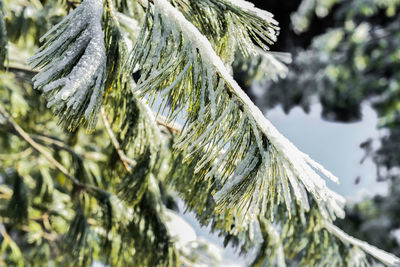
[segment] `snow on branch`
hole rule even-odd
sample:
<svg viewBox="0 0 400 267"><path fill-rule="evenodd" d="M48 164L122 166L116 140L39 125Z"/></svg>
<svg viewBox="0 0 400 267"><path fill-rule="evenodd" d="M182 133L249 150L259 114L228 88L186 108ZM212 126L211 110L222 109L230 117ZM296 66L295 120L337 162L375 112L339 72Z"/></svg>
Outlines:
<svg viewBox="0 0 400 267"><path fill-rule="evenodd" d="M330 222L326 222L324 227L342 241L350 244L354 246L358 247L367 253L371 255L381 262L388 266L400 266L400 259L392 254L386 252L371 245L366 242L362 241L350 236Z"/></svg>
<svg viewBox="0 0 400 267"><path fill-rule="evenodd" d="M247 1L241 0L225 0L221 1L213 0L209 0L221 6L221 2L227 5L227 9L231 11L235 21L237 20L239 22L245 27L236 33L238 34L241 32L247 32L248 36L244 38L249 40L247 42L251 48L252 46L252 39L254 39L259 46L265 50L269 50L265 43L271 44L276 42L279 28L277 27L278 23L273 17L271 13L261 9L256 8L253 4ZM235 27L238 23L235 22Z"/></svg>
<svg viewBox="0 0 400 267"><path fill-rule="evenodd" d="M280 52L276 52L264 51L261 49L256 49L257 55L250 58L244 57L241 53L236 53L236 57L233 63L233 69L240 73L245 73L245 83L255 82L258 83L263 84L268 81L272 81L276 82L280 79L286 78L289 71L288 65L292 62L292 57L290 53Z"/></svg>
<svg viewBox="0 0 400 267"><path fill-rule="evenodd" d="M149 94L155 98L157 92L162 96L164 104L171 103L170 119L174 118L185 106L189 114L184 128L176 148L189 151L185 160L197 161L195 172L204 179L217 175L224 186L214 195L218 212L227 214L233 220L239 220L235 225L236 230L244 228L260 214L264 214L268 205L272 209L276 204L285 203L289 213L295 206L291 195L293 191L295 202L299 203L301 210L307 211L309 207L307 191L311 194L327 219L333 219L337 216L344 217L343 209L344 199L328 189L324 180L317 174L316 169L336 182L337 178L296 148L293 144L280 134L242 90L229 73L205 36L176 9L166 0L155 0L154 5L154 22L146 21L133 52L131 69L138 65L142 68L142 76L138 83L137 90L143 95ZM225 149L225 153L221 158L218 153ZM274 215L271 211L272 220Z"/></svg>
<svg viewBox="0 0 400 267"><path fill-rule="evenodd" d="M168 107L168 117L173 120L183 109L187 112L185 125L179 139L175 145L176 149L186 152L183 161L191 163L194 167L195 178L199 181L214 178L218 181L214 197L216 204L215 211L224 216L225 230L234 235L240 232L249 230L249 225L261 218L267 218L271 221L280 216L281 204L285 205L287 214L293 213L304 218L304 212L310 210L311 205L315 207L312 212L317 212L320 220L330 223L337 217L343 217L344 198L330 190L319 173L337 183L337 178L323 167L299 150L270 123L242 90L230 74L206 37L175 8L166 0L154 0L153 14L148 10L147 18L133 50L131 68L140 67L142 74L136 90L143 96L148 96L152 102L157 96L162 98L163 104L159 110L164 110Z"/></svg>
<svg viewBox="0 0 400 267"><path fill-rule="evenodd" d="M40 39L47 41L42 46L28 62L34 67L43 67L33 79L35 88L43 91L48 101L47 107L54 107L55 112L60 118L60 122L73 131L83 120L87 120L89 130L95 126L96 117L103 99L104 84L105 78L106 56L104 42L104 35L101 24L103 13L102 0L86 0Z"/></svg>
<svg viewBox="0 0 400 267"><path fill-rule="evenodd" d="M184 1L171 1L184 15L186 19L195 25L203 35L204 35L212 42L216 51L224 50L225 53L234 52L236 45L245 56L256 54L253 39L263 50L268 50L267 44L271 44L275 42L277 38L278 28L278 23L270 12L256 8L252 3L241 0L237 1L229 0L205 0L201 1L195 0L188 0Z"/></svg>

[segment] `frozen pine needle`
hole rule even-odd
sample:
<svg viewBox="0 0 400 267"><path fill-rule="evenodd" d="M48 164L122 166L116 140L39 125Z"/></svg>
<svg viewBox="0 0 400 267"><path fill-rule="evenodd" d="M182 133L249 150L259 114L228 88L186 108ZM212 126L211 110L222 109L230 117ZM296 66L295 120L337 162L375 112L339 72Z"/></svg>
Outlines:
<svg viewBox="0 0 400 267"><path fill-rule="evenodd" d="M41 67L40 71L33 79L35 88L43 91L48 101L47 107L52 108L59 117L61 123L71 130L75 129L82 121L86 121L90 130L95 126L96 118L103 98L106 63L106 56L104 42L104 34L102 29L103 5L101 0L85 0L65 18L41 38L46 41L28 62L34 67Z"/></svg>

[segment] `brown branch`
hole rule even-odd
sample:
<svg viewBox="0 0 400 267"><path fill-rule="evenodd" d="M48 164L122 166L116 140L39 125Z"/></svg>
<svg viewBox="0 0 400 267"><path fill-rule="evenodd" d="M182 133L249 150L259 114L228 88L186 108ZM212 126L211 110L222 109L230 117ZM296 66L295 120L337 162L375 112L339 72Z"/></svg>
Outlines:
<svg viewBox="0 0 400 267"><path fill-rule="evenodd" d="M112 143L118 154L118 155L122 162L126 170L130 173L132 172L132 167L136 166L137 162L133 160L126 156L126 155L122 149L116 137L115 136L110 124L107 118L107 116L103 107L100 110L102 117L103 122L105 126L107 132L110 138Z"/></svg>
<svg viewBox="0 0 400 267"><path fill-rule="evenodd" d="M15 243L11 237L6 230L5 226L1 220L0 227L0 232L3 237L6 241L6 242L10 244Z"/></svg>
<svg viewBox="0 0 400 267"><path fill-rule="evenodd" d="M25 68L18 66L10 66L6 67L7 71L12 72L22 72L29 75L33 76L38 73L38 71L26 68Z"/></svg>
<svg viewBox="0 0 400 267"><path fill-rule="evenodd" d="M74 156L80 159L80 160L87 159L95 161L107 161L104 159L104 155L100 155L102 154L94 151L90 151L82 154L80 154L77 152L71 147L67 145L61 141L55 138L48 136L44 135L30 134L33 140L34 140L42 145L44 145L48 144L55 148L55 149L67 151L68 152Z"/></svg>
<svg viewBox="0 0 400 267"><path fill-rule="evenodd" d="M180 134L182 130L182 126L177 123L173 122L168 122L167 118L161 115L159 115L156 117L156 121L159 126L163 126L164 127L170 132L174 134Z"/></svg>
<svg viewBox="0 0 400 267"><path fill-rule="evenodd" d="M55 149L64 150L75 156L79 158L82 158L82 156L76 152L69 146L65 145L63 142L53 138L47 136L41 135L31 134L32 139L41 144L47 143L53 146Z"/></svg>

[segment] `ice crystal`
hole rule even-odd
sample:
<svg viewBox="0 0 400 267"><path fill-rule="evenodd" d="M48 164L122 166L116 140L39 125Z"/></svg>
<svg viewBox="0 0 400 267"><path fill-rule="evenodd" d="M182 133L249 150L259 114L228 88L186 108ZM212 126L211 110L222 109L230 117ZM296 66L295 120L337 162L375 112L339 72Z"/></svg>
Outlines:
<svg viewBox="0 0 400 267"><path fill-rule="evenodd" d="M334 225L330 222L326 222L325 227L331 232L335 234L338 238L344 242L352 245L359 250L362 250L373 256L377 259L383 263L388 266L400 266L400 259L395 256L371 245L366 242L357 239L350 236ZM360 260L356 259L352 261L356 262ZM362 251L358 251L358 255L359 253Z"/></svg>

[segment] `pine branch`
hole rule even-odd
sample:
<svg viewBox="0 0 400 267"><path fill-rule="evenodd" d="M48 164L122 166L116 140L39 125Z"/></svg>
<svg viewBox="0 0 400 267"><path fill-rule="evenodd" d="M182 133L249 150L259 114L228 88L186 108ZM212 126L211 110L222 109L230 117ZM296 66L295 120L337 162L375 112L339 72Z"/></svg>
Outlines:
<svg viewBox="0 0 400 267"><path fill-rule="evenodd" d="M330 232L321 230L321 225L325 222L331 223L337 216L343 217L344 198L328 189L325 182L317 172L334 181L339 181L336 177L297 148L279 132L263 115L233 79L205 36L176 9L167 0L154 0L154 14L149 12L133 52L131 69L139 67L142 73L136 90L143 96L150 96L151 103L157 95L162 97L163 105L160 110L168 109L168 120L176 118L185 107L187 112L185 125L175 148L186 152L183 162L190 163L189 171L197 178L195 184L209 192L216 190L214 197L216 203L213 229L222 229L234 236L252 235L250 225L259 220L266 220L270 223L275 221L283 228L281 233L288 239L287 244L292 244L301 249L299 245L291 242L304 240L304 234L293 232L293 226L285 222L291 222L291 214L295 214L299 229L306 225L319 227L311 230L307 240L318 248L320 256L328 245L337 247L337 241ZM365 254L356 245L355 252L348 251L350 259L361 258L355 262L360 266L366 262ZM347 262L336 249L332 249L330 257L338 262ZM193 208L202 213L204 206L204 200ZM309 251L302 263L311 258L314 251ZM317 258L311 262L322 263L323 259ZM224 156L220 157L218 151L226 150ZM319 236L324 236L324 242L319 243ZM286 212L282 208L281 203L285 204Z"/></svg>
<svg viewBox="0 0 400 267"><path fill-rule="evenodd" d="M149 14L134 50L132 68L138 65L142 67L142 74L136 90L142 95L149 95L154 98L158 92L162 96L164 105L172 102L168 117L173 120L185 106L189 113L184 128L176 147L181 150L186 148L189 152L185 160L197 160L195 174L206 179L214 175L221 175L220 179L223 186L214 196L218 204L217 211L228 214L234 214L239 221L234 224L236 228L244 227L258 215L263 213L270 202L271 208L280 201L279 192L283 192L283 198L289 212L292 210L290 192L293 190L296 199L304 210L308 210L308 201L303 186L312 194L326 217L343 216L342 204L343 199L332 192L327 188L324 180L315 172L314 168L333 180L338 181L333 175L300 151L284 137L274 127L235 82L207 39L176 9L165 0L155 0L154 19L153 23L149 22ZM223 159L217 159L218 151L227 148ZM273 197L275 190L279 197ZM200 151L204 155L199 158Z"/></svg>
<svg viewBox="0 0 400 267"><path fill-rule="evenodd" d="M158 94L164 100L159 111L168 111L166 120L158 119L156 123L181 136L175 145L177 152L165 161L174 163L177 173L167 179L186 182L180 188L189 206L196 211L202 222L212 222L212 228L220 230L223 234L239 243L243 241L242 252L259 242L260 223L272 249L271 264L277 256L280 264L284 264L283 253L300 257L302 263L328 264L330 259L339 264L355 261L358 266L368 263L364 251L389 264L395 264L397 259L348 236L333 226L332 221L338 216L343 216L343 199L328 189L317 171L337 182L333 175L300 151L274 128L233 79L227 66L237 45L246 54L254 50L254 41L266 50L265 42L273 42L276 37L277 25L269 13L260 11L246 1L236 0L149 0L146 18L132 54L132 63L122 74L122 67L130 44L122 44L126 39L120 14L115 11L111 0L106 1L107 7L102 30L103 9L101 0L85 0L43 38L48 40L31 60L34 66L44 67L35 78L35 87L44 91L50 106L54 106L61 122L73 130L86 119L90 129L94 127L97 113L101 111L105 128L118 155L129 175L119 183L120 196L136 209L125 233L120 231L119 243L125 234L138 252L140 264L159 262L174 258L167 232L163 223L161 198L157 182L163 182L164 176L157 181L152 176L164 165L160 138L150 112L138 102L128 85L133 69L140 68L142 73L136 90L153 101ZM70 243L81 259L94 254L89 226L97 226L96 220L85 215L83 211L76 214L69 232ZM74 176L67 177L77 186L87 190L100 203L99 214L105 239L112 238L113 196L106 191L80 183ZM5 117L18 134L40 153L47 152L46 159L62 172L67 170L40 145L38 140L18 129ZM114 113L101 110L104 87L111 94L122 94L115 102ZM168 124L183 112L187 112L186 121L182 130ZM120 123L117 134L113 132L107 114L116 123ZM153 245L159 257L148 257L147 248ZM70 152L68 148L50 140L39 139ZM127 153L133 152L139 157L134 161L128 158ZM304 243L312 244L312 248L304 252ZM337 237L346 245L339 248ZM322 260L319 256L325 253L327 257Z"/></svg>
<svg viewBox="0 0 400 267"><path fill-rule="evenodd" d="M377 259L378 260L388 266L400 266L400 259L392 254L386 252L375 247L371 245L366 242L362 241L350 236L330 222L325 222L325 228L334 235L345 243L348 243L360 248Z"/></svg>
<svg viewBox="0 0 400 267"><path fill-rule="evenodd" d="M269 81L277 82L277 81L286 77L289 71L288 64L292 63L292 58L290 53L276 52L266 52L261 49L256 49L257 55L253 57L249 58L244 57L241 53L236 53L236 57L232 67L234 71L245 85L249 87L254 82L261 84L264 84Z"/></svg>
<svg viewBox="0 0 400 267"><path fill-rule="evenodd" d="M168 119L161 115L155 113L155 112L151 112L153 113L152 117L155 118L156 123L160 126L164 127L174 134L178 134L182 131L182 126L174 122L170 122ZM23 72L29 75L34 75L38 73L40 71L36 70L32 70L29 66L20 66L9 64L6 67L8 71L15 72ZM66 146L63 143L48 137L36 135L31 135L31 137L39 139L43 140L41 141L49 142L57 146L62 149L69 151L72 153L76 154L72 149ZM122 157L128 159L125 161L130 162L133 164L134 161L125 156ZM105 108L101 108L102 111ZM109 130L106 129L109 134Z"/></svg>
<svg viewBox="0 0 400 267"><path fill-rule="evenodd" d="M181 133L182 129L182 126L175 122L169 122L167 118L161 115L157 115L156 120L157 124L160 126L164 127L169 131L172 133L177 135Z"/></svg>
<svg viewBox="0 0 400 267"><path fill-rule="evenodd" d="M202 1L190 0L183 1L179 0L174 0L170 2L181 11L189 21L198 28L200 32L210 40L215 50L218 51L221 58L224 62L232 62L236 45L247 58L247 56L256 54L255 47L253 40L264 50L268 50L267 44L275 43L278 29L278 22L273 19L273 15L267 11L256 8L252 3L241 0L206 0ZM228 55L221 55L226 52Z"/></svg>
<svg viewBox="0 0 400 267"><path fill-rule="evenodd" d="M42 37L46 42L28 62L34 67L43 67L39 73L33 79L35 88L43 91L48 100L47 107L55 107L55 113L60 116L60 122L73 131L85 119L88 123L88 128L93 129L102 100L106 75L106 56L104 42L104 35L101 24L103 13L103 8L101 0L85 0L65 18Z"/></svg>

